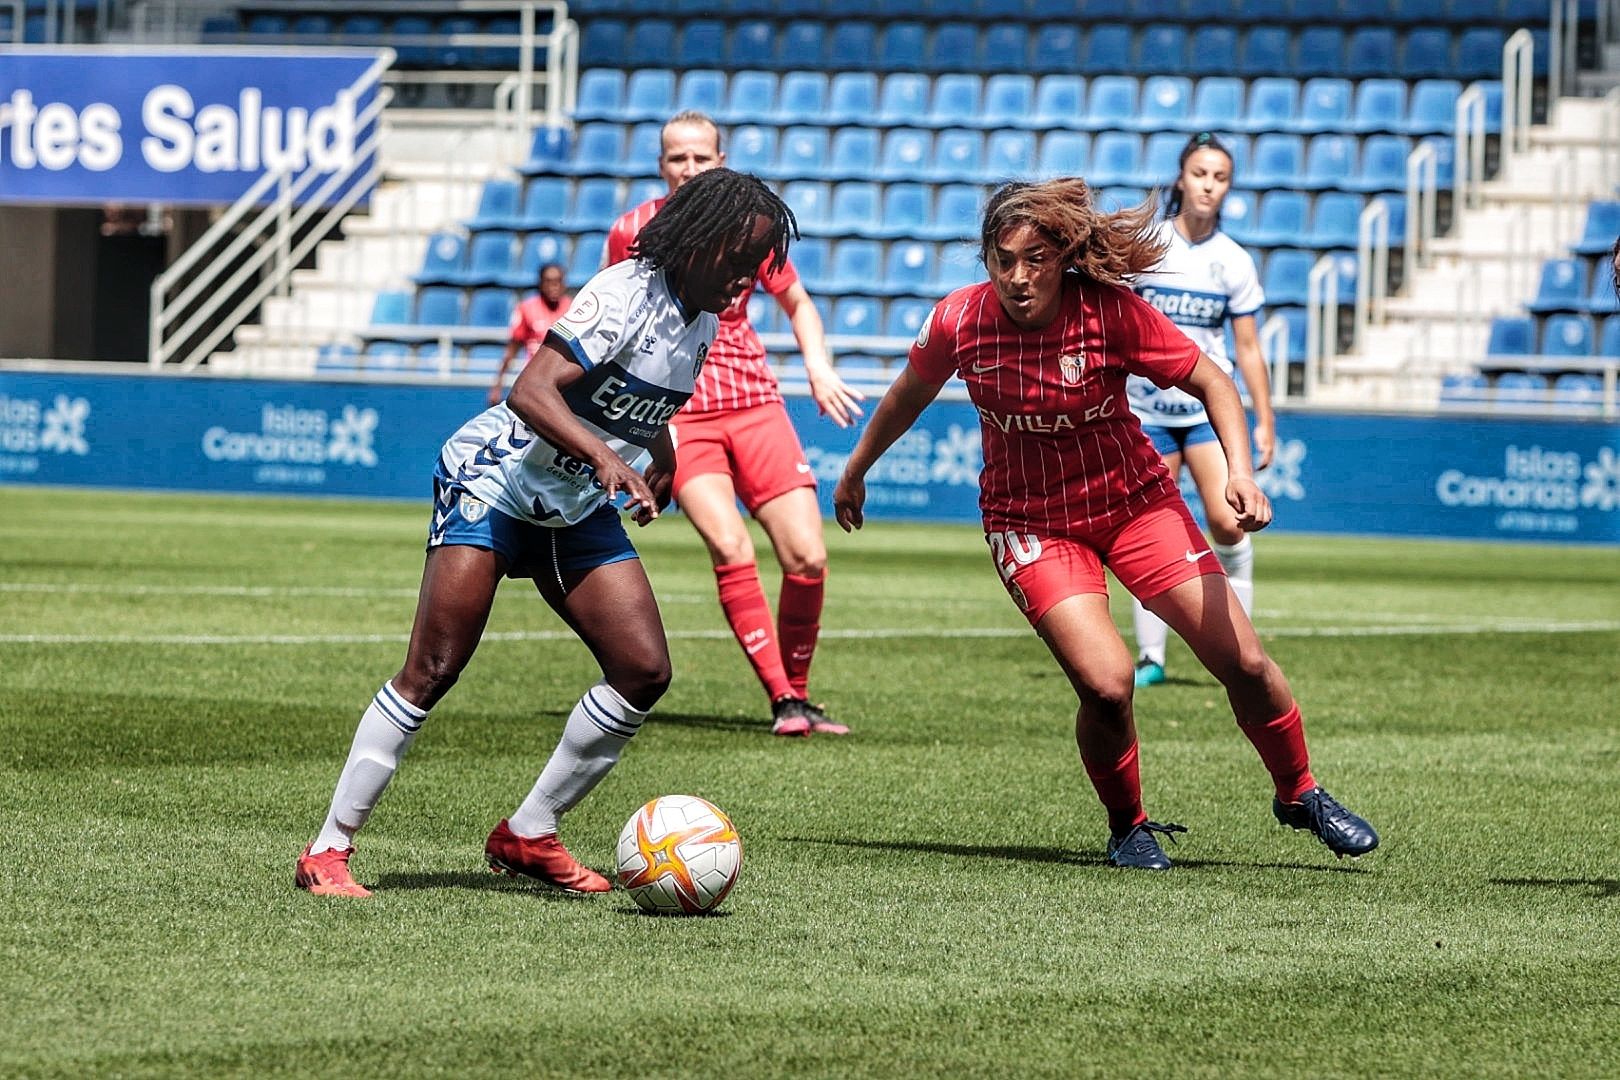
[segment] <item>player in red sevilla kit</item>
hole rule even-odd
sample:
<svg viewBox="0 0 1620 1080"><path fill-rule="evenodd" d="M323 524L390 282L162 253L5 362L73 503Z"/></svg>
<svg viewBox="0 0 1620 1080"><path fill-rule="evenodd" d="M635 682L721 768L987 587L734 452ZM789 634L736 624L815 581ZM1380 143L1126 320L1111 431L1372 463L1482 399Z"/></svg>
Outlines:
<svg viewBox="0 0 1620 1080"><path fill-rule="evenodd" d="M825 584L826 554L814 477L789 418L761 341L746 317L750 288L721 315L720 331L699 378L696 392L672 424L677 456L675 500L703 538L711 556L723 612L771 702L774 734L789 736L848 733L808 699L808 676L819 632ZM757 280L789 314L812 394L820 411L842 428L861 415L860 396L833 371L825 349L822 321L791 263L774 271L762 264ZM682 112L663 126L659 170L671 194L694 175L725 163L717 125L701 112ZM783 575L775 625L758 575L752 539L736 504L739 498L767 533ZM605 265L624 259L638 232L665 204L662 198L648 201L619 217L607 235Z"/></svg>
<svg viewBox="0 0 1620 1080"><path fill-rule="evenodd" d="M1246 532L1265 527L1272 508L1253 480L1246 420L1233 381L1155 309L1132 293L1125 280L1159 261L1163 244L1153 234L1151 206L1109 215L1097 213L1082 179L1006 184L991 197L981 228L981 252L992 280L957 290L935 306L910 353L909 364L886 394L849 460L833 498L838 521L846 530L862 526L866 471L913 423L951 375L960 374L980 415L985 458L980 502L989 550L1008 590L1060 663L1080 699L1075 732L1082 760L1110 820L1109 862L1119 866L1161 870L1171 866L1156 837L1186 830L1150 821L1143 807L1132 706L1133 660L1110 615L1104 566L1188 642L1199 659L1224 685L1240 727L1254 745L1275 782L1274 813L1281 823L1312 831L1336 854L1362 855L1378 845L1376 831L1317 786L1310 770L1300 714L1283 673L1268 656L1166 469L1126 402L1127 373L1184 389L1201 399L1228 458L1227 500Z"/></svg>
<svg viewBox="0 0 1620 1080"><path fill-rule="evenodd" d="M509 365L521 347L526 362L543 343L552 325L568 311L571 299L566 291L563 267L554 262L541 265L538 276L538 294L521 300L514 312L505 349L488 395L488 406L499 404L506 392L505 379Z"/></svg>

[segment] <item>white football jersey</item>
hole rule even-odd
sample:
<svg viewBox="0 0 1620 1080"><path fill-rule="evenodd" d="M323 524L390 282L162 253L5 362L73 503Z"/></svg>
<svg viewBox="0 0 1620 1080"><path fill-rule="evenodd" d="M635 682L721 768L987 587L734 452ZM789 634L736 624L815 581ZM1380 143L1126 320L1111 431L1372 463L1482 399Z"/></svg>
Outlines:
<svg viewBox="0 0 1620 1080"><path fill-rule="evenodd" d="M551 328L586 373L563 392L574 415L628 464L638 468L652 443L689 397L718 328L718 317L710 312L685 313L660 272L634 259L601 270L581 289L568 310ZM607 500L590 467L541 438L503 402L470 419L444 445L440 457L446 473L467 492L512 517L547 526L571 525L582 520Z"/></svg>
<svg viewBox="0 0 1620 1080"><path fill-rule="evenodd" d="M1230 374L1234 365L1226 350L1225 326L1228 319L1256 315L1265 302L1253 257L1220 230L1197 244L1190 243L1167 221L1159 225L1159 236L1170 244L1159 265L1138 277L1133 286L1135 292L1165 315L1208 356ZM1190 426L1206 421L1204 405L1195 397L1175 387L1161 389L1144 377L1130 376L1127 388L1132 410L1144 422L1166 427Z"/></svg>

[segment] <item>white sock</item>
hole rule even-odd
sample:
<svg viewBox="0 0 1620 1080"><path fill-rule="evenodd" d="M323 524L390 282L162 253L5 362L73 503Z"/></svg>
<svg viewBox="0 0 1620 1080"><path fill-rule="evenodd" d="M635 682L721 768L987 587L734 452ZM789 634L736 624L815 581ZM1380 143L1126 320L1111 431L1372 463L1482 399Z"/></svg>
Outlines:
<svg viewBox="0 0 1620 1080"><path fill-rule="evenodd" d="M352 848L354 835L365 823L428 714L400 696L390 682L384 684L365 711L357 728L348 758L340 775L326 820L311 849L312 853L334 848Z"/></svg>
<svg viewBox="0 0 1620 1080"><path fill-rule="evenodd" d="M1254 553L1250 537L1245 534L1236 544L1228 546L1212 542L1212 546L1245 613L1252 613L1254 589L1253 576Z"/></svg>
<svg viewBox="0 0 1620 1080"><path fill-rule="evenodd" d="M1146 659L1161 666L1165 664L1166 646L1168 631L1167 624L1145 608L1140 601L1133 597L1133 613L1139 660Z"/></svg>
<svg viewBox="0 0 1620 1080"><path fill-rule="evenodd" d="M508 820L509 827L517 836L530 838L557 833L559 817L581 801L613 767L631 737L637 732L648 713L633 708L621 695L604 681L589 689L571 711L558 744L528 796Z"/></svg>

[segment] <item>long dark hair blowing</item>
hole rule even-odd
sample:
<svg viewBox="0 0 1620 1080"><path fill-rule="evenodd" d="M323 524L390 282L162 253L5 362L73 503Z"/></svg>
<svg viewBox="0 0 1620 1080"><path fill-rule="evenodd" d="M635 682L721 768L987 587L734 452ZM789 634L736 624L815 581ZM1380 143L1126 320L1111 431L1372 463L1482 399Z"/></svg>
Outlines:
<svg viewBox="0 0 1620 1080"><path fill-rule="evenodd" d="M1164 194L1164 218L1169 221L1179 215L1182 209L1183 197L1180 180L1187 161L1195 152L1206 149L1220 152L1227 157L1231 174L1234 159L1230 150L1213 132L1201 131L1191 136L1179 155L1176 176ZM1215 222L1216 229L1220 224L1220 214L1217 210Z"/></svg>
<svg viewBox="0 0 1620 1080"><path fill-rule="evenodd" d="M1061 263L1095 280L1116 285L1126 285L1131 278L1159 263L1168 246L1155 234L1153 202L1110 213L1097 211L1087 182L1074 176L1037 183L1014 182L1003 185L991 197L984 212L981 231L981 259L993 270L997 240L1007 228L1029 224L1048 237L1058 249Z"/></svg>
<svg viewBox="0 0 1620 1080"><path fill-rule="evenodd" d="M719 167L701 172L682 184L643 228L629 248L629 254L658 268L683 270L697 254L738 250L753 237L756 216L772 221L772 241L769 271L774 272L786 264L789 244L800 235L792 210L759 177Z"/></svg>

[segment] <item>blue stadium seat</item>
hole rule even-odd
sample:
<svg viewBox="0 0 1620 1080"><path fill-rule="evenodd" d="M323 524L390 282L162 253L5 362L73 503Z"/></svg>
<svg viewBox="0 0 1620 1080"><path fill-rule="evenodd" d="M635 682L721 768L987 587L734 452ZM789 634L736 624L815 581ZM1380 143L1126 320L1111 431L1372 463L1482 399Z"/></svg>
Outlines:
<svg viewBox="0 0 1620 1080"><path fill-rule="evenodd" d="M487 70L505 69L512 70L520 65L521 50L517 45L507 46L488 46L476 50L473 66ZM489 16L480 29L485 34L517 37L521 32L521 20L515 16ZM536 32L546 32L549 27L549 20L542 14L536 20ZM544 65L544 50L536 48L535 59L537 67Z"/></svg>
<svg viewBox="0 0 1620 1080"><path fill-rule="evenodd" d="M569 128L559 127L537 127L532 137L526 161L519 167L519 171L527 175L550 172L560 164L569 160L572 150L572 134Z"/></svg>
<svg viewBox="0 0 1620 1080"><path fill-rule="evenodd" d="M929 132L920 129L903 127L889 130L884 140L877 176L885 180L914 180L932 176L929 165L933 140ZM974 133L975 141L979 137Z"/></svg>
<svg viewBox="0 0 1620 1080"><path fill-rule="evenodd" d="M946 240L973 237L977 232L979 215L984 196L981 188L975 184L943 184L936 190L936 203L933 218L925 235L919 238Z"/></svg>
<svg viewBox="0 0 1620 1080"><path fill-rule="evenodd" d="M1263 288L1268 304L1273 306L1292 305L1304 305L1308 298L1307 282L1316 258L1312 252L1293 249L1273 250L1266 259L1262 278Z"/></svg>
<svg viewBox="0 0 1620 1080"><path fill-rule="evenodd" d="M1602 402L1603 384L1600 376L1578 373L1563 373L1554 378L1552 386L1552 396L1555 404L1578 409L1594 408Z"/></svg>
<svg viewBox="0 0 1620 1080"><path fill-rule="evenodd" d="M1353 105L1353 88L1349 81L1341 78L1313 78L1306 82L1301 93L1299 118L1290 130L1308 133L1346 131L1350 130Z"/></svg>
<svg viewBox="0 0 1620 1080"><path fill-rule="evenodd" d="M780 304L768 295L761 292L751 294L747 303L748 320L757 333L762 334L784 333L784 319Z"/></svg>
<svg viewBox="0 0 1620 1080"><path fill-rule="evenodd" d="M1605 358L1614 357L1620 357L1620 319L1611 317L1603 321L1602 329L1599 336L1598 355Z"/></svg>
<svg viewBox="0 0 1620 1080"><path fill-rule="evenodd" d="M465 313L465 325L477 327L503 327L508 325L517 299L511 290L498 287L476 288L468 301Z"/></svg>
<svg viewBox="0 0 1620 1080"><path fill-rule="evenodd" d="M317 353L316 372L352 372L359 366L357 352L354 346L344 343L332 343L320 346ZM4 34L7 27L4 18L0 18L0 35Z"/></svg>
<svg viewBox="0 0 1620 1080"><path fill-rule="evenodd" d="M584 179L576 183L570 210L561 225L566 232L584 232L607 229L621 211L618 180L597 177Z"/></svg>
<svg viewBox="0 0 1620 1080"><path fill-rule="evenodd" d="M1250 242L1260 246L1296 246L1304 243L1307 233L1306 227L1309 214L1309 198L1301 192L1285 190L1271 190L1260 199L1258 218L1249 234Z"/></svg>
<svg viewBox="0 0 1620 1080"><path fill-rule="evenodd" d="M1293 185L1304 171L1304 148L1302 139L1297 135L1274 133L1265 133L1255 139L1252 159L1244 175L1244 183L1248 186L1262 188Z"/></svg>
<svg viewBox="0 0 1620 1080"><path fill-rule="evenodd" d="M930 82L927 76L915 73L890 74L884 79L880 93L877 122L881 126L919 126L927 123Z"/></svg>
<svg viewBox="0 0 1620 1080"><path fill-rule="evenodd" d="M516 265L508 276L499 283L511 288L528 289L535 287L541 267L548 264L556 264L566 269L568 246L564 237L550 232L534 232L527 235L524 239Z"/></svg>
<svg viewBox="0 0 1620 1080"><path fill-rule="evenodd" d="M740 18L732 26L728 52L734 63L756 69L774 68L779 65L778 44L786 49L789 36L794 27L809 24L789 24L779 38L776 23L762 19ZM815 29L819 32L819 24L815 24ZM819 55L814 62L819 64ZM819 49L819 38L815 47Z"/></svg>
<svg viewBox="0 0 1620 1080"><path fill-rule="evenodd" d="M1407 86L1404 80L1387 78L1368 78L1358 84L1351 124L1352 130L1359 134L1399 131L1404 124L1407 114Z"/></svg>
<svg viewBox="0 0 1620 1080"><path fill-rule="evenodd" d="M1599 263L1599 268L1590 275L1590 286L1582 306L1585 311L1596 316L1620 313L1620 297L1617 297L1612 278L1605 263Z"/></svg>
<svg viewBox="0 0 1620 1080"><path fill-rule="evenodd" d="M697 19L688 23L680 34L675 52L675 63L685 70L719 68L727 65L729 61L726 45L726 32L724 23L714 19ZM666 38L664 58L668 56L668 40Z"/></svg>
<svg viewBox="0 0 1620 1080"><path fill-rule="evenodd" d="M1370 193L1403 191L1405 187L1405 162L1411 151L1411 140L1405 136L1391 135L1375 135L1363 141L1360 171L1355 177L1340 179L1339 189Z"/></svg>
<svg viewBox="0 0 1620 1080"><path fill-rule="evenodd" d="M1192 35L1187 52L1186 71L1193 76L1228 76L1238 69L1238 31L1231 26L1214 24L1198 25Z"/></svg>
<svg viewBox="0 0 1620 1080"><path fill-rule="evenodd" d="M821 290L825 280L829 257L828 240L813 237L803 239L793 245L790 257L806 288L813 293Z"/></svg>
<svg viewBox="0 0 1620 1080"><path fill-rule="evenodd" d="M1537 294L1526 306L1530 311L1540 314L1583 310L1587 283L1585 262L1577 258L1549 259L1543 263Z"/></svg>
<svg viewBox="0 0 1620 1080"><path fill-rule="evenodd" d="M1036 74L1053 75L1067 75L1075 70L1078 62L1080 47L1080 34L1078 28L1070 23L1043 23L1037 27L1031 44L1030 70Z"/></svg>
<svg viewBox="0 0 1620 1080"><path fill-rule="evenodd" d="M1451 74L1465 81L1476 79L1500 79L1503 71L1503 57L1502 52L1505 41L1505 34L1500 28L1476 27L1462 31L1457 40L1456 60ZM1538 66L1536 70L1545 70Z"/></svg>
<svg viewBox="0 0 1620 1080"><path fill-rule="evenodd" d="M1166 71L1181 71L1186 70L1187 30L1181 25L1148 25L1140 31L1136 54L1137 60L1134 69L1145 75Z"/></svg>
<svg viewBox="0 0 1620 1080"><path fill-rule="evenodd" d="M931 293L931 284L936 275L935 257L933 245L923 242L906 240L891 243L887 251L882 289L886 295L896 296L903 295L925 297Z"/></svg>
<svg viewBox="0 0 1620 1080"><path fill-rule="evenodd" d="M1535 325L1531 318L1523 316L1500 316L1492 319L1486 349L1487 356L1531 356L1535 350Z"/></svg>
<svg viewBox="0 0 1620 1080"><path fill-rule="evenodd" d="M1095 194L1095 204L1106 212L1136 208L1145 202L1150 194L1142 187L1127 185L1120 185L1103 188Z"/></svg>
<svg viewBox="0 0 1620 1080"><path fill-rule="evenodd" d="M785 179L809 179L824 178L829 164L829 128L818 126L800 125L786 128L782 131L776 161L771 173L774 177Z"/></svg>
<svg viewBox="0 0 1620 1080"><path fill-rule="evenodd" d="M646 202L665 197L667 193L667 186L661 177L649 176L636 179L632 179L629 183L623 205L627 207L634 207Z"/></svg>
<svg viewBox="0 0 1620 1080"><path fill-rule="evenodd" d="M739 171L765 175L770 173L776 159L778 129L774 126L745 125L733 129L727 148L727 162L730 167Z"/></svg>
<svg viewBox="0 0 1620 1080"><path fill-rule="evenodd" d="M1377 78L1398 70L1396 63L1396 36L1394 30L1386 26L1362 26L1353 31L1344 47L1342 66L1328 69L1353 78Z"/></svg>
<svg viewBox="0 0 1620 1080"><path fill-rule="evenodd" d="M1306 76L1324 76L1344 73L1346 64L1344 31L1336 26L1309 26L1300 30L1295 41L1295 57L1294 72Z"/></svg>
<svg viewBox="0 0 1620 1080"><path fill-rule="evenodd" d="M869 296L840 296L833 305L830 321L827 329L830 334L845 336L875 336L879 334L882 324L881 301Z"/></svg>
<svg viewBox="0 0 1620 1080"><path fill-rule="evenodd" d="M519 184L515 181L492 179L485 183L475 215L467 224L468 228L475 230L512 228L519 220Z"/></svg>
<svg viewBox="0 0 1620 1080"><path fill-rule="evenodd" d="M459 287L433 286L418 290L414 322L419 325L440 326L461 325L464 297L463 292Z"/></svg>
<svg viewBox="0 0 1620 1080"><path fill-rule="evenodd" d="M828 109L825 115L825 122L831 125L870 123L878 113L879 95L879 83L877 75L867 72L840 72L833 76L830 84Z"/></svg>
<svg viewBox="0 0 1620 1080"><path fill-rule="evenodd" d="M839 235L849 235L872 238L881 232L881 198L878 184L866 181L849 181L835 185L832 193L830 223L832 233Z"/></svg>
<svg viewBox="0 0 1620 1080"><path fill-rule="evenodd" d="M985 85L984 104L979 123L987 127L1016 127L1033 126L1030 121L1034 111L1035 82L1029 75L1003 73L990 76Z"/></svg>
<svg viewBox="0 0 1620 1080"><path fill-rule="evenodd" d="M720 70L698 69L688 71L680 77L673 112L692 110L702 112L713 117L721 112L725 100L726 76Z"/></svg>
<svg viewBox="0 0 1620 1080"><path fill-rule="evenodd" d="M945 129L935 139L929 166L922 178L937 182L980 181L984 170L984 138L979 132L963 129ZM912 175L897 177L901 179L918 178Z"/></svg>
<svg viewBox="0 0 1620 1080"><path fill-rule="evenodd" d="M593 19L586 24L582 32L579 56L579 62L583 68L606 67L624 63L628 30L625 23L616 19ZM407 31L401 25L405 19L395 20L395 32L403 34Z"/></svg>
<svg viewBox="0 0 1620 1080"><path fill-rule="evenodd" d="M847 127L837 130L832 139L827 163L822 174L830 179L858 179L872 176L878 164L880 132L876 128L866 127Z"/></svg>
<svg viewBox="0 0 1620 1080"><path fill-rule="evenodd" d="M1407 135L1451 134L1455 125L1455 105L1462 91L1461 83L1451 79L1425 79L1416 83L1412 91L1405 120L1395 130Z"/></svg>
<svg viewBox="0 0 1620 1080"><path fill-rule="evenodd" d="M1313 249L1354 248L1358 241L1360 216L1365 206L1366 199L1359 194L1340 192L1327 192L1317 197L1312 212L1312 225L1306 242ZM1392 227L1389 238L1392 244L1399 245L1401 240Z"/></svg>
<svg viewBox="0 0 1620 1080"><path fill-rule="evenodd" d="M1492 400L1499 405L1536 405L1548 402L1550 398L1550 383L1546 376L1539 373L1507 371L1498 375L1492 389Z"/></svg>
<svg viewBox="0 0 1620 1080"><path fill-rule="evenodd" d="M1086 89L1085 80L1078 75L1046 75L1037 83L1032 125L1036 129L1071 128L1079 126L1085 113L1084 106Z"/></svg>
<svg viewBox="0 0 1620 1080"><path fill-rule="evenodd" d="M786 24L781 34L778 62L781 67L791 70L820 68L824 64L826 56L825 34L822 23L817 20L797 20ZM871 55L869 50L865 55Z"/></svg>
<svg viewBox="0 0 1620 1080"><path fill-rule="evenodd" d="M726 102L716 120L730 124L765 122L774 118L777 104L778 76L774 72L759 70L746 70L733 73L728 84Z"/></svg>
<svg viewBox="0 0 1620 1080"><path fill-rule="evenodd" d="M1166 129L1183 130L1187 128L1186 122L1191 110L1192 86L1190 79L1179 76L1150 76L1142 84L1139 108L1133 127L1143 131L1157 131Z"/></svg>
<svg viewBox="0 0 1620 1080"><path fill-rule="evenodd" d="M1583 255L1601 255L1609 252L1620 234L1620 201L1594 201L1589 204L1582 236L1570 249L1576 253Z"/></svg>
<svg viewBox="0 0 1620 1080"><path fill-rule="evenodd" d="M1233 188L1222 205L1220 217L1220 228L1241 245L1248 246L1253 243L1251 232L1255 226L1258 216L1256 201L1258 197L1256 193L1245 189Z"/></svg>
<svg viewBox="0 0 1620 1080"><path fill-rule="evenodd" d="M1442 378L1440 389L1440 402L1444 404L1463 405L1480 404L1487 400L1489 395L1489 382L1483 375L1477 372L1450 374Z"/></svg>
<svg viewBox="0 0 1620 1080"><path fill-rule="evenodd" d="M981 126L982 112L982 84L979 76L975 74L950 73L939 76L934 80L932 97L926 123L933 127Z"/></svg>
<svg viewBox="0 0 1620 1080"><path fill-rule="evenodd" d="M1036 157L1036 137L1033 132L1018 130L998 130L990 132L986 141L984 167L980 177L989 182L998 183L1008 180L1027 176L1034 170Z"/></svg>
<svg viewBox="0 0 1620 1080"><path fill-rule="evenodd" d="M422 267L411 279L418 284L447 284L457 280L465 264L466 240L457 232L439 232L430 237L426 246Z"/></svg>
<svg viewBox="0 0 1620 1080"><path fill-rule="evenodd" d="M1405 35L1396 67L1389 69L1409 78L1440 78L1452 76L1456 69L1452 58L1453 34L1449 27L1430 26L1412 29ZM1409 5L1400 5L1404 10Z"/></svg>
<svg viewBox="0 0 1620 1080"><path fill-rule="evenodd" d="M468 348L463 369L465 373L492 377L499 368L505 347L499 344L486 342L472 344Z"/></svg>
<svg viewBox="0 0 1620 1080"><path fill-rule="evenodd" d="M1131 27L1125 25L1106 23L1091 25L1081 42L1078 66L1080 72L1094 74L1114 72L1121 73L1134 70L1134 53Z"/></svg>
<svg viewBox="0 0 1620 1080"><path fill-rule="evenodd" d="M1256 132L1293 130L1299 107L1300 85L1296 79L1282 77L1263 77L1252 81L1249 85L1247 108L1241 120L1228 126L1228 130Z"/></svg>
<svg viewBox="0 0 1620 1080"><path fill-rule="evenodd" d="M1026 71L1030 49L1030 43L1027 30L1020 22L993 22L984 29L977 69L987 73L1009 73Z"/></svg>
<svg viewBox="0 0 1620 1080"><path fill-rule="evenodd" d="M1083 132L1059 130L1048 133L1042 140L1035 170L1037 175L1043 178L1085 175L1089 169L1091 136Z"/></svg>
<svg viewBox="0 0 1620 1080"><path fill-rule="evenodd" d="M484 50L470 46L448 45L434 49L433 65L451 69L476 67L478 58ZM478 34L482 28L477 19L459 16L436 19L434 33L445 36Z"/></svg>
<svg viewBox="0 0 1620 1080"><path fill-rule="evenodd" d="M1182 132L1163 131L1147 136L1138 177L1144 186L1161 186L1167 189L1174 184L1179 175L1181 153L1188 141Z"/></svg>
<svg viewBox="0 0 1620 1080"><path fill-rule="evenodd" d="M550 171L561 175L572 176L614 175L625 159L624 146L624 128L618 123L604 121L581 124L578 129L572 159L553 166Z"/></svg>
<svg viewBox="0 0 1620 1080"><path fill-rule="evenodd" d="M930 189L925 184L908 182L886 184L883 190L882 207L877 228L873 235L889 238L921 238L932 220Z"/></svg>
<svg viewBox="0 0 1620 1080"><path fill-rule="evenodd" d="M1141 137L1131 132L1106 131L1097 135L1093 144L1091 162L1086 180L1094 187L1104 187L1112 185L1126 185L1135 183L1141 170Z"/></svg>
<svg viewBox="0 0 1620 1080"><path fill-rule="evenodd" d="M819 71L790 71L783 76L779 86L777 108L772 118L780 125L798 124L819 124L826 112L829 86L828 75Z"/></svg>
<svg viewBox="0 0 1620 1080"><path fill-rule="evenodd" d="M415 365L415 351L412 345L398 341L373 341L368 344L363 358L359 366L367 369L393 371L414 369Z"/></svg>
<svg viewBox="0 0 1620 1080"><path fill-rule="evenodd" d="M1584 315L1570 314L1557 314L1549 317L1543 325L1540 351L1542 355L1586 358L1592 355L1594 336L1592 319Z"/></svg>
<svg viewBox="0 0 1620 1080"><path fill-rule="evenodd" d="M1145 21L1150 20L1179 19L1183 16L1184 0L1134 0L1133 13L1137 19Z"/></svg>
<svg viewBox="0 0 1620 1080"><path fill-rule="evenodd" d="M628 77L626 88L626 100L619 118L629 121L664 121L671 113L675 98L676 78L674 71L660 68L634 70Z"/></svg>
<svg viewBox="0 0 1620 1080"><path fill-rule="evenodd" d="M948 243L943 246L938 262L932 292L936 294L942 294L986 279L976 246L968 243Z"/></svg>
<svg viewBox="0 0 1620 1080"><path fill-rule="evenodd" d="M1338 134L1319 134L1310 139L1303 176L1295 182L1298 187L1311 190L1336 189L1342 180L1354 176L1358 168L1358 141L1353 136Z"/></svg>
<svg viewBox="0 0 1620 1080"><path fill-rule="evenodd" d="M823 291L839 295L872 293L872 285L881 281L882 266L882 247L877 241L863 239L847 239L834 242L831 254L830 274Z"/></svg>
<svg viewBox="0 0 1620 1080"><path fill-rule="evenodd" d="M594 231L580 234L576 237L566 273L566 283L569 288L576 289L582 286L600 269L605 247L606 233Z"/></svg>
<svg viewBox="0 0 1620 1080"><path fill-rule="evenodd" d="M1199 80L1194 94L1191 113L1187 118L1183 131L1206 130L1220 132L1240 129L1244 100L1244 82L1236 77L1210 77Z"/></svg>
<svg viewBox="0 0 1620 1080"><path fill-rule="evenodd" d="M514 268L515 235L501 230L476 234L469 244L466 269L450 279L450 283L466 286L479 285L494 285L500 283Z"/></svg>
<svg viewBox="0 0 1620 1080"><path fill-rule="evenodd" d="M633 70L661 68L669 63L673 44L677 39L676 25L671 19L643 18L633 21L626 39L624 54L614 62Z"/></svg>
<svg viewBox="0 0 1620 1080"><path fill-rule="evenodd" d="M1291 60L1292 38L1287 28L1272 25L1251 27L1243 37L1237 60L1236 74L1249 77L1264 76L1292 75L1296 73Z"/></svg>
<svg viewBox="0 0 1620 1080"><path fill-rule="evenodd" d="M1086 112L1082 126L1095 131L1112 128L1124 129L1132 125L1137 112L1139 86L1135 78L1127 76L1101 76L1091 81Z"/></svg>
<svg viewBox="0 0 1620 1080"><path fill-rule="evenodd" d="M936 72L969 72L979 70L978 36L976 27L966 22L945 22L936 27L926 55L926 69ZM925 67L923 57L918 57L915 62L902 64L889 70L918 70Z"/></svg>
<svg viewBox="0 0 1620 1080"><path fill-rule="evenodd" d="M825 235L833 230L831 215L831 189L826 182L795 179L784 184L780 193L783 200L794 213L802 235Z"/></svg>
<svg viewBox="0 0 1620 1080"><path fill-rule="evenodd" d="M625 76L621 70L607 68L592 68L581 73L577 94L577 101L574 116L575 121L620 119L624 104Z"/></svg>
<svg viewBox="0 0 1620 1080"><path fill-rule="evenodd" d="M616 162L600 171L604 174L632 178L656 176L663 150L662 135L663 124L657 121L650 121L635 125L629 132L622 157Z"/></svg>
<svg viewBox="0 0 1620 1080"><path fill-rule="evenodd" d="M910 338L914 340L919 334L923 323L933 310L933 304L926 300L902 297L892 300L887 306L884 317L883 332L886 336Z"/></svg>
<svg viewBox="0 0 1620 1080"><path fill-rule="evenodd" d="M863 60L873 61L878 71L913 72L923 69L924 44L927 38L927 29L921 22L901 21L887 24L878 36L875 49L870 40L874 33L874 24L863 21L847 21L838 24L834 31L829 56L844 64L859 63ZM963 70L952 68L930 64L931 70Z"/></svg>

